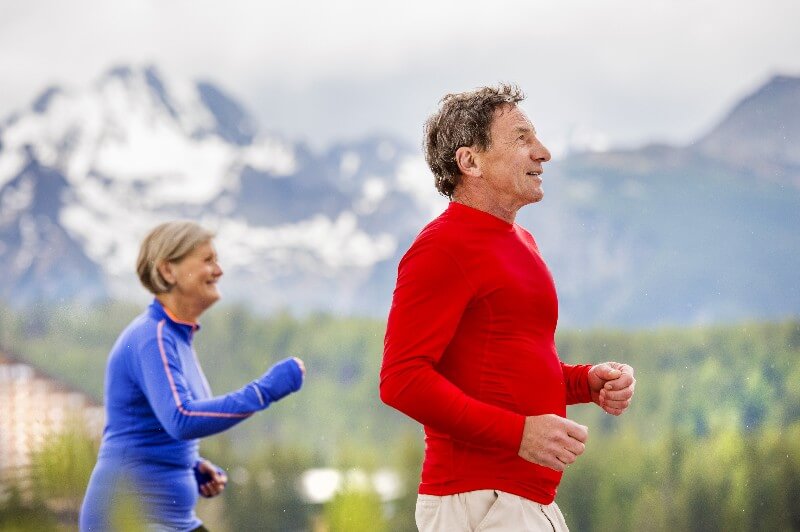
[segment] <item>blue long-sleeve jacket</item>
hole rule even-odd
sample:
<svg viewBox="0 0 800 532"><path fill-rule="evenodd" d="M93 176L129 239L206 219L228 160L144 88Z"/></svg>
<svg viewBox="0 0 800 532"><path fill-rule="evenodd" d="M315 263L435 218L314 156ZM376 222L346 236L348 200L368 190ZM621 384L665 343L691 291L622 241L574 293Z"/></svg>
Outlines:
<svg viewBox="0 0 800 532"><path fill-rule="evenodd" d="M108 530L108 518L114 493L124 487L144 505L148 520L170 530L192 530L201 524L193 511L197 496L197 487L192 470L198 459L198 438L224 431L302 386L302 373L296 361L288 359L277 364L261 377L237 391L214 398L192 347L192 339L199 325L178 321L155 299L152 304L123 331L110 352L105 379L106 424L96 466L89 484L81 512L81 530Z"/></svg>

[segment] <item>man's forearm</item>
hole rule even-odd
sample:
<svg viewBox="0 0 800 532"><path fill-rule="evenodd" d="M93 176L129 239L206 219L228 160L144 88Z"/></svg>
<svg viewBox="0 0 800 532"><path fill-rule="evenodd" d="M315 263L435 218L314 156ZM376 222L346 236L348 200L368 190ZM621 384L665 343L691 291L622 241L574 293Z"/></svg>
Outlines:
<svg viewBox="0 0 800 532"><path fill-rule="evenodd" d="M404 368L385 367L381 375L380 393L382 401L426 426L450 435L457 439L485 446L505 448L516 452L519 448L525 421L524 416L470 397L425 362L421 362Z"/></svg>

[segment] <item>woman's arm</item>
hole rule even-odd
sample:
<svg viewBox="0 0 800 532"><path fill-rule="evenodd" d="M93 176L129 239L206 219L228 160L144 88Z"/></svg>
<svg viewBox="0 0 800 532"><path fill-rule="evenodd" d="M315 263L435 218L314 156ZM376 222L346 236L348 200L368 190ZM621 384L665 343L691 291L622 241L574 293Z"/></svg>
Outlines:
<svg viewBox="0 0 800 532"><path fill-rule="evenodd" d="M301 365L297 359L289 358L277 363L258 379L235 391L225 395L204 399L196 399L191 391L181 365L175 341L165 331L165 321L160 321L157 326L155 337L146 343L138 357L142 388L156 416L164 428L173 438L182 440L199 438L224 431L285 396L300 389L303 379Z"/></svg>

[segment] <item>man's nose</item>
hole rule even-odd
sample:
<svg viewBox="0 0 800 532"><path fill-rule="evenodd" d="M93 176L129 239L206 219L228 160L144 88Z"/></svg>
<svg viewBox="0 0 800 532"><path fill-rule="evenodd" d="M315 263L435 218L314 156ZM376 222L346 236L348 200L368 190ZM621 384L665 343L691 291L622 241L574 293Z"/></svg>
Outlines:
<svg viewBox="0 0 800 532"><path fill-rule="evenodd" d="M551 154L547 148L539 141L537 140L532 148L531 158L537 161L542 162L548 162L551 158Z"/></svg>

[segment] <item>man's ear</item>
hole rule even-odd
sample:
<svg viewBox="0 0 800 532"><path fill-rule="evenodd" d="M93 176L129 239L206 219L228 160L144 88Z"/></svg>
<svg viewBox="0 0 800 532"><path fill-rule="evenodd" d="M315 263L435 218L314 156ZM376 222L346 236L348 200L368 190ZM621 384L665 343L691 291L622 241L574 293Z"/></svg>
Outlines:
<svg viewBox="0 0 800 532"><path fill-rule="evenodd" d="M480 170L477 163L475 150L471 147L461 147L456 150L455 156L455 160L461 173L464 175L476 177L480 175Z"/></svg>
<svg viewBox="0 0 800 532"><path fill-rule="evenodd" d="M174 285L176 282L176 278L173 266L170 262L166 261L161 261L157 267L159 272L163 279L170 285Z"/></svg>

